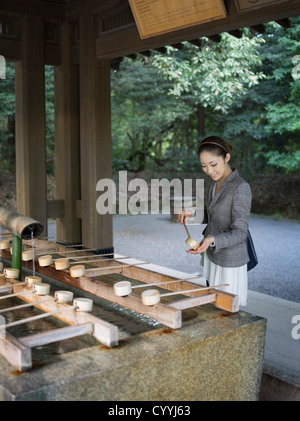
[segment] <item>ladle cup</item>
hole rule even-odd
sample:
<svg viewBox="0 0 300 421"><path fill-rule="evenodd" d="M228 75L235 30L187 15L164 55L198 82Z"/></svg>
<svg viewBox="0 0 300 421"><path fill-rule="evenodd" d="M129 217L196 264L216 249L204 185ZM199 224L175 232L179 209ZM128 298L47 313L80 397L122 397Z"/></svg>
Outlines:
<svg viewBox="0 0 300 421"><path fill-rule="evenodd" d="M200 246L200 245L197 241L192 238L191 237L186 225L185 222L183 223L188 236L188 237L185 241L195 252Z"/></svg>

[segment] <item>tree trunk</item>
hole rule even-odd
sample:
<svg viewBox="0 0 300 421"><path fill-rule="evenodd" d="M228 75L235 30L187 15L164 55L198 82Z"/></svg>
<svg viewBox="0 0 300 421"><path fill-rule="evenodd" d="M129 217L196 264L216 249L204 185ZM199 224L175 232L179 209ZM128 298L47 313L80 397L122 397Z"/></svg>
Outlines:
<svg viewBox="0 0 300 421"><path fill-rule="evenodd" d="M204 138L205 136L205 114L204 107L200 104L198 104L197 112L198 120L198 137L200 138Z"/></svg>

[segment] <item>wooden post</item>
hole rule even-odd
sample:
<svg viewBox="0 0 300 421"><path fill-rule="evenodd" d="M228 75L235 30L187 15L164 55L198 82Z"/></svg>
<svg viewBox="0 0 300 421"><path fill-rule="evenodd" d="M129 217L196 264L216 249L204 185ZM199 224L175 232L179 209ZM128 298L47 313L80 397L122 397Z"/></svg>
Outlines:
<svg viewBox="0 0 300 421"><path fill-rule="evenodd" d="M32 367L32 356L31 349L25 345L23 345L20 341L9 334L5 332L5 334L0 335L0 354L6 358L9 363L16 367L18 371L22 372L23 371L30 370Z"/></svg>
<svg viewBox="0 0 300 421"><path fill-rule="evenodd" d="M104 178L112 178L111 135L110 86L110 60L106 59L97 60L96 55L95 36L96 38L95 18L92 14L87 13L80 16L80 132L81 168L81 204L82 226L82 242L85 247L105 248L112 247L112 214L101 215L97 213L96 202L99 195L96 191L97 182Z"/></svg>
<svg viewBox="0 0 300 421"><path fill-rule="evenodd" d="M45 87L44 64L43 33L43 24L41 18L34 16L26 16L21 19L21 61L16 63L15 80L16 78L16 179L17 209L20 213L33 218L44 224L44 235L47 235L47 211L46 168L46 147L45 124Z"/></svg>
<svg viewBox="0 0 300 421"><path fill-rule="evenodd" d="M81 223L80 219L76 217L76 201L80 199L80 159L79 152L80 148L79 141L79 71L78 66L72 64L72 44L70 26L68 22L64 22L61 27L61 65L55 67L55 167L56 189L56 200L63 200L63 212L61 216L56 218L57 228L57 240L66 240L69 242L81 242Z"/></svg>

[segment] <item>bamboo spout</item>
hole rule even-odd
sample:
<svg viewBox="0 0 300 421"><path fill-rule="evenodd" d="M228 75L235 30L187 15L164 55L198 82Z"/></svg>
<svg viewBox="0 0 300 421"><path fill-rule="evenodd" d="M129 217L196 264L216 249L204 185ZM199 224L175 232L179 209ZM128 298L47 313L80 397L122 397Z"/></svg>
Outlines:
<svg viewBox="0 0 300 421"><path fill-rule="evenodd" d="M28 240L32 238L38 237L43 231L44 227L41 223L29 217L27 217L15 211L8 210L0 206L0 224L6 229L12 232L12 234L17 235L23 239Z"/></svg>

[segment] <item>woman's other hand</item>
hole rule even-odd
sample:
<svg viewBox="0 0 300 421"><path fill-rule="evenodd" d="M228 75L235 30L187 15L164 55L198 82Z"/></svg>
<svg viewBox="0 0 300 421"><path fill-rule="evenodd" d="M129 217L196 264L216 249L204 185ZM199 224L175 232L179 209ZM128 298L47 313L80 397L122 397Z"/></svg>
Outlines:
<svg viewBox="0 0 300 421"><path fill-rule="evenodd" d="M204 253L208 248L211 244L214 244L215 240L213 236L211 236L204 238L200 243L200 244L196 251L192 249L187 250L188 253L193 254L197 254Z"/></svg>

